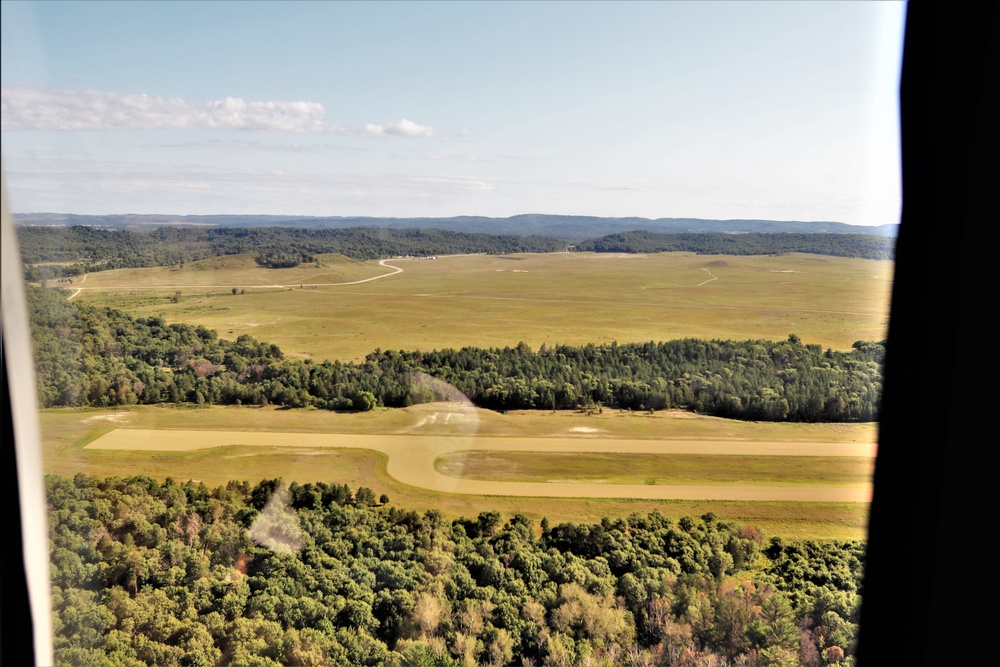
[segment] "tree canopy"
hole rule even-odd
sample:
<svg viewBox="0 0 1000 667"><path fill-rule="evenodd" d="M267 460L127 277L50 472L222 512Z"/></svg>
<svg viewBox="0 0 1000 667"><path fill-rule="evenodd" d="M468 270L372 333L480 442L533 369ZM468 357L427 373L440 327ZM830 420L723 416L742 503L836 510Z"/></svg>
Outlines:
<svg viewBox="0 0 1000 667"><path fill-rule="evenodd" d="M540 533L524 514L503 518L497 511L448 521L436 510L419 513L394 507L371 507L366 493L333 483L232 482L212 490L197 482L157 481L147 477L94 479L79 473L75 478L47 477L57 664L75 667L90 665L391 665L703 665L708 664L799 665L853 664L864 544L767 541L757 528L722 521L713 514L672 520L658 512L592 524L543 524ZM259 536L261 523L289 522L297 536L294 548L278 548Z"/></svg>
<svg viewBox="0 0 1000 667"><path fill-rule="evenodd" d="M475 405L490 409L594 409L603 406L634 410L685 409L716 416L769 421L874 421L879 417L884 344L858 341L850 352L825 351L791 336L785 341L752 340L740 341L685 339L662 342L543 347L537 351L522 343L512 347L448 349L428 352L375 350L362 363L286 359L279 348L243 334L231 342L202 326L166 323L161 317L135 318L120 311L73 303L58 291L28 287L29 305L35 346L39 396L42 406L100 406L169 403L311 406L341 410L370 410L378 406L395 407L454 398L454 392L441 391L442 382L455 388Z"/></svg>
<svg viewBox="0 0 1000 667"><path fill-rule="evenodd" d="M78 226L67 227L45 226L24 226L16 228L27 279L31 281L68 277L101 270L177 265L218 256L246 254L255 257L259 265L277 268L315 261L318 254L338 253L358 261L400 256L424 256L473 253L497 254L558 252L567 248L566 242L551 236L473 233L427 229L350 228L346 229L313 229L282 227L233 228L229 227L163 227L147 232ZM892 259L895 239L863 234L793 233L683 233L667 234L642 231L616 233L576 244L576 251L643 253L675 251L732 255L766 255L799 252L874 259Z"/></svg>

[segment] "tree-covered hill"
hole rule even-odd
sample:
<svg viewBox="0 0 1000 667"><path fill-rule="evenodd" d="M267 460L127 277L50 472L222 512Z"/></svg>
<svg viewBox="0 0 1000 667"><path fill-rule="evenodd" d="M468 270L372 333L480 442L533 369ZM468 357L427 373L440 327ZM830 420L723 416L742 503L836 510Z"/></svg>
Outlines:
<svg viewBox="0 0 1000 667"><path fill-rule="evenodd" d="M69 227L76 225L124 230L143 231L166 227L230 227L239 228L272 227L323 229L373 228L384 229L436 229L454 232L551 236L573 243L600 236L633 230L640 230L661 233L808 233L865 234L894 237L899 225L861 226L829 221L783 221L752 219L646 218L634 216L625 217L537 214L521 214L508 217L466 216L436 217L312 216L251 215L165 215L161 214L85 215L50 213L17 213L13 215L15 224L22 225Z"/></svg>
<svg viewBox="0 0 1000 667"><path fill-rule="evenodd" d="M278 480L235 482L213 489L194 482L157 481L147 477L95 479L79 474L74 479L47 477L56 662L64 667L174 665L260 667L340 665L402 667L471 667L481 665L560 665L577 667L746 665L751 666L854 664L864 544L767 541L755 527L735 525L710 514L673 521L658 512L594 524L535 525L521 513L505 519L496 510L450 521L434 510L421 514L374 501L374 490L321 482L285 486Z"/></svg>
<svg viewBox="0 0 1000 667"><path fill-rule="evenodd" d="M417 352L376 350L360 363L284 359L280 349L245 335L228 342L206 327L166 323L161 317L135 318L120 311L69 302L62 291L28 287L29 309L34 340L40 403L44 406L99 406L180 402L224 404L312 406L330 409L367 410L377 406L398 407L444 399L432 384L421 379L430 376L454 386L476 405L491 409L593 409L603 406L642 410L680 408L725 417L778 421L874 421L879 416L884 345L859 341L850 352L835 352L804 344L794 335L781 342L761 340L731 341L690 339L650 343L544 347L536 351L521 343L515 347Z"/></svg>
<svg viewBox="0 0 1000 667"><path fill-rule="evenodd" d="M551 236L456 232L433 229L388 229L380 228L310 229L280 227L230 228L164 227L147 232L86 227L24 226L17 228L27 280L32 281L78 275L99 270L176 265L217 256L250 254L263 266L285 267L313 261L318 254L339 253L353 259L368 260L408 255L422 256L477 253L497 254L554 252L567 249L566 242ZM663 234L634 230L578 243L575 250L601 252L651 252L684 251L708 254L763 255L799 252L876 259L891 259L895 239L861 234L805 233L687 233Z"/></svg>
<svg viewBox="0 0 1000 667"><path fill-rule="evenodd" d="M565 249L565 243L552 237L505 235L414 229L402 230L365 228L343 229L255 228L162 228L147 232L101 229L89 227L27 227L18 227L18 238L28 280L35 281L109 269L169 266L216 256L247 254L254 256L262 266L281 267L314 261L316 254L339 253L354 259L366 260L407 255L420 256L474 253L500 254L534 252L551 252Z"/></svg>
<svg viewBox="0 0 1000 667"><path fill-rule="evenodd" d="M576 246L576 250L598 252L650 253L685 251L704 254L745 255L771 255L795 252L881 260L893 258L895 239L881 236L857 234L803 233L762 233L728 234L715 233L697 234L687 233L667 234L644 231L628 231L582 242Z"/></svg>

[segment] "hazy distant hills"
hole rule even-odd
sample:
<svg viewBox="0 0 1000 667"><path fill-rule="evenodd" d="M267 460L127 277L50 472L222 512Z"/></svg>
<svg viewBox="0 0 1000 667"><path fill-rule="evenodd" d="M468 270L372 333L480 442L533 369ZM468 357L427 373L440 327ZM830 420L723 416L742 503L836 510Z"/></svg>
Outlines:
<svg viewBox="0 0 1000 667"><path fill-rule="evenodd" d="M475 216L402 218L333 216L329 217L257 215L223 215L183 216L150 214L102 215L85 215L42 213L28 213L13 215L15 223L22 225L70 226L77 225L96 226L139 231L172 226L255 227L284 227L317 229L372 228L407 229L437 229L457 232L474 233L552 236L572 243L627 231L641 231L670 234L687 233L797 233L862 234L892 237L896 234L899 225L859 226L827 221L783 221L740 219L736 220L717 220L690 218L599 217L589 216L527 214L501 218Z"/></svg>

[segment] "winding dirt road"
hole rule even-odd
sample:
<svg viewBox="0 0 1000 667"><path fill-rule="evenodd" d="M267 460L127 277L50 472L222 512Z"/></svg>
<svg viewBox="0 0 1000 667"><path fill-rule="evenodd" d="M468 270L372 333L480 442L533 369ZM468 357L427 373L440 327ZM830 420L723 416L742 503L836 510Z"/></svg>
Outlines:
<svg viewBox="0 0 1000 667"><path fill-rule="evenodd" d="M360 284L382 279L402 273L405 269L387 263L388 260L380 260L379 265L386 268L393 269L391 272L355 281L330 283L303 283L259 285L233 285L229 283L222 285L201 284L197 285L135 285L113 286L83 287L75 287L75 292L68 298L71 299L79 295L83 290L100 291L130 291L176 289L230 289L234 287L241 289L283 289L292 288L297 289L304 286L311 287L347 286ZM87 280L85 275L81 285Z"/></svg>
<svg viewBox="0 0 1000 667"><path fill-rule="evenodd" d="M443 454L471 450L497 451L631 453L778 456L837 456L874 457L876 445L869 444L667 440L588 439L574 438L519 438L455 436L314 434L306 433L116 429L87 445L86 449L102 450L189 451L228 446L367 449L384 453L388 458L387 473L402 483L437 492L504 496L714 500L865 502L871 501L871 485L842 487L826 486L702 485L698 486L553 482L505 482L462 479L444 475L435 470L434 461Z"/></svg>

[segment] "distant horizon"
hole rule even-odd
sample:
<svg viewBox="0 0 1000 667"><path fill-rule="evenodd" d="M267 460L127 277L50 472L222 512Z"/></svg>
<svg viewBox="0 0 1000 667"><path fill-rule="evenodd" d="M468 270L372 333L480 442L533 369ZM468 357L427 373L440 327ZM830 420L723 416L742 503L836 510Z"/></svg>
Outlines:
<svg viewBox="0 0 1000 667"><path fill-rule="evenodd" d="M475 218L502 220L530 216L553 217L588 218L619 220L635 219L648 221L669 220L692 220L716 222L730 222L741 221L816 224L840 224L858 227L878 227L888 225L898 225L900 222L873 224L859 224L833 220L806 220L740 217L736 218L706 218L691 216L662 216L656 217L625 215L559 214L545 213L522 213L505 216L495 216L475 214L406 216L362 215L263 214L253 213L197 213L189 214L144 212L140 213L89 213L85 214L62 211L26 211L10 213L13 216L64 216L87 217L166 217L187 218L232 217L264 218L269 217L283 218L336 219L356 219L360 218L405 220Z"/></svg>

